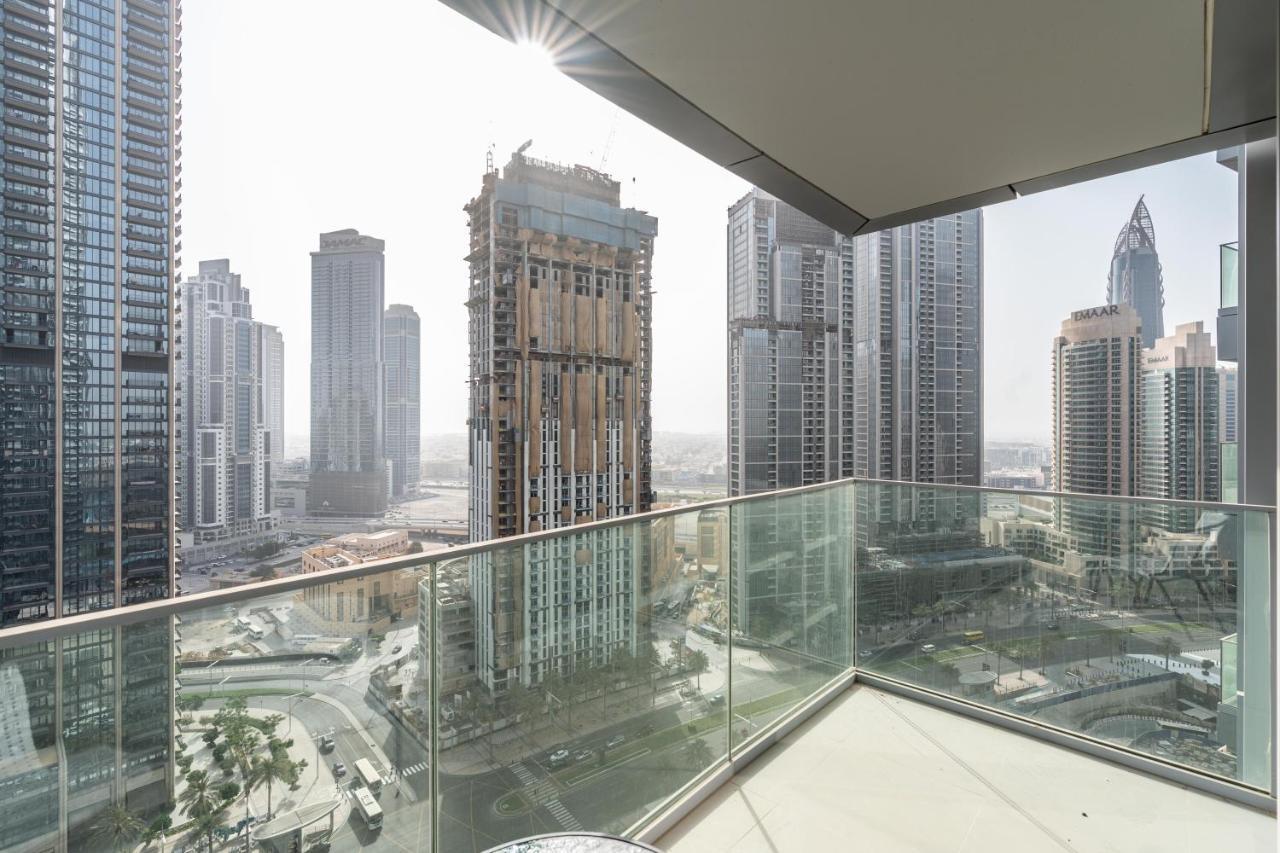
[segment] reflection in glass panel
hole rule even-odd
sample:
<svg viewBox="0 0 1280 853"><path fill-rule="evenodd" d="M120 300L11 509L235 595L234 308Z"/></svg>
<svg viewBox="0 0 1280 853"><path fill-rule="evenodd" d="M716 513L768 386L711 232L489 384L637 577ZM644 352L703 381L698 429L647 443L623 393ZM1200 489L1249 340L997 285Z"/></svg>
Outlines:
<svg viewBox="0 0 1280 853"><path fill-rule="evenodd" d="M618 833L642 819L726 753L726 654L702 652L697 631L713 624L727 625L727 511L691 510L685 513L494 549L479 555L437 562L421 588L425 598L433 581L435 602L418 631L432 663L438 704L437 822L440 849L477 849L541 832L583 829Z"/></svg>
<svg viewBox="0 0 1280 853"><path fill-rule="evenodd" d="M1269 738L1239 715L1270 718L1269 703L1250 712L1238 663L1250 648L1270 643L1264 618L1244 624L1241 592L1246 579L1263 587L1257 594L1266 599L1266 516L1252 512L1158 504L994 493L962 493L927 487L858 483L859 513L891 507L900 512L888 522L858 529L859 664L867 670L994 707L1224 777L1251 781L1241 767L1269 754ZM945 518L916 511L942 497L956 510ZM1109 531L1102 547L1090 547L1100 529ZM1245 533L1253 515L1260 521L1260 532ZM1249 545L1261 537L1262 549Z"/></svg>
<svg viewBox="0 0 1280 853"><path fill-rule="evenodd" d="M852 665L853 623L851 576L852 560L852 484L846 483L822 489L775 497L761 496L731 506L732 602L732 722L735 745L747 739L807 700L817 689ZM724 636L709 625L696 641L710 653L724 641Z"/></svg>

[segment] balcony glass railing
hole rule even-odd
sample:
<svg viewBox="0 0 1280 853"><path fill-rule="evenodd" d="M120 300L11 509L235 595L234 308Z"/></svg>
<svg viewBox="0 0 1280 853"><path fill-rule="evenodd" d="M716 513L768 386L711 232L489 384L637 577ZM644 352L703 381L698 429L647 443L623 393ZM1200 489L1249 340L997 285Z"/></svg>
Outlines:
<svg viewBox="0 0 1280 853"><path fill-rule="evenodd" d="M544 831L581 829L635 835L666 804L707 773L744 754L835 680L861 677L985 707L1249 792L1271 794L1270 509L1073 497L858 481L719 502L550 533L301 575L103 614L29 625L0 633L0 790L11 816L0 824L0 848L135 849L147 837L228 851L247 837L268 850L306 849L327 840L334 849L478 850Z"/></svg>

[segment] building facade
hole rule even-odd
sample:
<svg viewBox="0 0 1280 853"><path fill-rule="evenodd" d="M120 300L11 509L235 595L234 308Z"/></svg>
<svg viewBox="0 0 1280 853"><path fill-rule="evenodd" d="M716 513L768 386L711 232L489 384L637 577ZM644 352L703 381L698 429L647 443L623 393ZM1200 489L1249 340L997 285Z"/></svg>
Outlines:
<svg viewBox="0 0 1280 853"><path fill-rule="evenodd" d="M1115 242L1108 278L1107 305L1131 305L1137 313L1141 327L1143 347L1151 348L1157 339L1164 337L1164 323L1163 319L1164 295L1161 266L1155 244L1154 228L1144 198L1140 197L1129 219L1121 230Z"/></svg>
<svg viewBox="0 0 1280 853"><path fill-rule="evenodd" d="M0 14L4 40L3 91L4 286L0 291L0 481L0 628L147 601L175 595L175 324L177 104L177 3L156 2L90 6L34 1L7 4ZM7 819L0 821L0 847L41 849L86 846L91 823L104 801L146 809L171 797L172 634L133 626L37 643L0 662L9 684L20 678L32 725L33 774L9 788ZM91 747L122 738L129 755Z"/></svg>
<svg viewBox="0 0 1280 853"><path fill-rule="evenodd" d="M386 571L306 589L295 596L294 631L332 637L356 637L385 632L393 622L413 616L418 602L416 570L407 568ZM314 573L409 554L410 544L406 530L384 530L374 533L356 533L340 536L304 551L302 557L302 573Z"/></svg>
<svg viewBox="0 0 1280 853"><path fill-rule="evenodd" d="M279 438L270 431L267 406L268 364L264 359L262 324L253 320L249 289L242 286L240 274L231 273L230 260L200 261L198 273L183 284L184 339L177 355L186 392L183 397L184 431L180 445L183 497L183 523L196 545L258 534L274 528L271 494L271 454Z"/></svg>
<svg viewBox="0 0 1280 853"><path fill-rule="evenodd" d="M282 473L284 464L284 426L285 392L284 342L282 333L277 326L258 322L255 327L257 332L257 346L262 378L262 400L263 420L271 438L268 460L270 465L269 482Z"/></svg>
<svg viewBox="0 0 1280 853"><path fill-rule="evenodd" d="M1219 379L1214 345L1202 322L1178 325L1173 335L1159 339L1143 355L1142 414L1139 469L1139 494L1145 497L1180 500L1220 501L1220 410ZM1194 510L1178 510L1165 505L1149 507L1150 521L1165 530L1185 531L1193 528L1197 514Z"/></svg>
<svg viewBox="0 0 1280 853"><path fill-rule="evenodd" d="M397 497L416 486L421 477L420 445L420 318L409 305L393 304L384 312L384 360L386 368L385 404L386 408L386 450L392 477L392 494Z"/></svg>
<svg viewBox="0 0 1280 853"><path fill-rule="evenodd" d="M1126 303L1079 310L1063 323L1053 348L1053 490L1086 494L1130 496L1139 494L1140 442L1143 357L1141 323L1138 311ZM1075 539L1078 552L1091 555L1120 556L1133 546L1132 515L1128 506L1112 503L1092 504L1076 500L1059 503L1060 529Z"/></svg>
<svg viewBox="0 0 1280 853"><path fill-rule="evenodd" d="M729 209L728 238L729 494L734 496L837 479L853 474L852 396L844 392L851 381L853 349L852 241L781 201L755 188Z"/></svg>
<svg viewBox="0 0 1280 853"><path fill-rule="evenodd" d="M325 516L379 516L386 510L387 484L385 449L385 379L383 333L385 278L384 241L348 229L320 235L319 250L311 253L311 401L309 514Z"/></svg>
<svg viewBox="0 0 1280 853"><path fill-rule="evenodd" d="M651 504L651 272L657 219L621 204L620 184L597 170L538 161L517 151L502 172L487 170L479 194L465 206L469 221L470 459L469 531L473 542L646 511ZM551 671L561 672L634 644L637 549L646 543L624 527L498 553L474 562L471 590L475 602L477 675L490 690L501 691L514 682L535 683ZM567 611L554 603L570 584L578 606Z"/></svg>

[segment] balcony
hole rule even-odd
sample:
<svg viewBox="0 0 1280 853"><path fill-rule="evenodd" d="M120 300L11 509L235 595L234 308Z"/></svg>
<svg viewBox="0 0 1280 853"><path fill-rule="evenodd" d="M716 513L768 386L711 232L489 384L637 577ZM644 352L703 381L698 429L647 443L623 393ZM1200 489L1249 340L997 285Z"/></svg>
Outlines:
<svg viewBox="0 0 1280 853"><path fill-rule="evenodd" d="M149 742L162 729L164 746L121 779L100 782L124 791L141 825L168 826L165 843L189 845L211 835L218 851L251 840L270 851L328 841L334 849L479 850L550 830L607 832L674 850L811 850L838 838L860 839L867 849L1255 849L1274 829L1270 508L855 481L844 481L353 565L104 612L16 627L0 633L0 671L21 759L0 766L0 780L24 818L7 828L0 845L94 849L104 807L40 810L71 768L107 743ZM103 667L122 673L117 701L132 707L172 695L163 714L102 713L55 728L42 708L98 684ZM719 556L694 562L662 547L685 522L721 526ZM1104 554L1079 553L1072 524L1110 536ZM272 781L244 788L268 759L277 765Z"/></svg>

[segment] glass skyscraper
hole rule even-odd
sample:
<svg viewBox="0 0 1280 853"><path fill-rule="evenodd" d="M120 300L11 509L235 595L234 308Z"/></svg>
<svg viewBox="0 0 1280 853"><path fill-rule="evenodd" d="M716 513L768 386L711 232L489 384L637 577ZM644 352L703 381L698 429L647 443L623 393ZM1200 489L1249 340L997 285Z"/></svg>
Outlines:
<svg viewBox="0 0 1280 853"><path fill-rule="evenodd" d="M386 451L391 470L393 495L400 496L409 488L417 485L420 478L420 317L409 305L393 304L384 312L384 359L386 367Z"/></svg>
<svg viewBox="0 0 1280 853"><path fill-rule="evenodd" d="M196 545L252 536L271 530L271 460L274 444L282 439L270 428L268 382L272 364L271 339L253 318L249 289L241 285L241 276L231 272L229 260L200 261L198 275L184 282L183 313L185 338L179 349L180 372L190 391L183 397L184 433L180 442L184 524Z"/></svg>
<svg viewBox="0 0 1280 853"><path fill-rule="evenodd" d="M1164 301L1162 271L1155 245L1154 227L1143 197L1140 197L1129 219L1121 230L1115 242L1108 279L1107 304L1112 305L1126 304L1134 307L1140 320L1143 347L1151 348L1157 339L1164 337L1163 307Z"/></svg>
<svg viewBox="0 0 1280 853"><path fill-rule="evenodd" d="M383 329L385 260L383 241L350 229L320 235L319 250L311 253L311 470L307 501L309 514L338 516L379 516L385 511L388 489L385 455Z"/></svg>
<svg viewBox="0 0 1280 853"><path fill-rule="evenodd" d="M174 348L178 336L172 299L177 242L178 6L169 2L134 0L112 3L8 0L0 11L3 36L4 286L0 293L0 430L6 445L0 460L0 627L168 597L174 593ZM0 847L84 847L88 821L105 800L143 811L171 797L172 634L147 628L117 628L67 636L0 660L0 680L22 689L16 700L31 715L30 747L23 783L5 793L8 818L0 822Z"/></svg>

